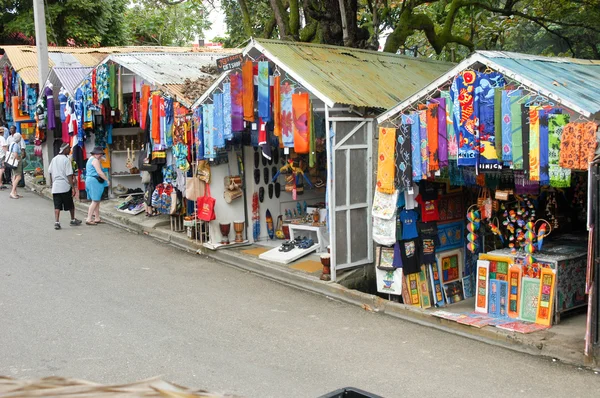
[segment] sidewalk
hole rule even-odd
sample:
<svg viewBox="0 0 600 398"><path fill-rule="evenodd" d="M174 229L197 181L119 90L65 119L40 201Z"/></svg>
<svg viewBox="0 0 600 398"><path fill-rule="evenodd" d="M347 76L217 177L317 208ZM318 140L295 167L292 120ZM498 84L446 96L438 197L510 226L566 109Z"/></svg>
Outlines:
<svg viewBox="0 0 600 398"><path fill-rule="evenodd" d="M598 363L590 363L583 354L584 344L585 316L573 316L547 330L528 334L515 333L488 326L480 329L439 318L431 315L432 310L425 310L393 302L377 296L350 289L338 283L320 281L317 274L312 274L271 263L243 254L240 250L230 249L212 251L205 248L188 238L185 233L171 231L169 217L165 216L147 218L142 215L133 216L119 212L114 208L119 200L109 200L101 204L101 216L105 222L138 234L143 234L175 246L186 251L211 258L217 261L273 280L288 285L361 307L365 310L390 315L400 319L452 333L457 335L532 355L556 359L571 365L589 367L598 367ZM43 197L51 198L50 190L44 186L36 185L31 177L25 176L26 187ZM76 202L76 207L79 212L87 213L88 203ZM458 303L451 307L467 312L473 308Z"/></svg>

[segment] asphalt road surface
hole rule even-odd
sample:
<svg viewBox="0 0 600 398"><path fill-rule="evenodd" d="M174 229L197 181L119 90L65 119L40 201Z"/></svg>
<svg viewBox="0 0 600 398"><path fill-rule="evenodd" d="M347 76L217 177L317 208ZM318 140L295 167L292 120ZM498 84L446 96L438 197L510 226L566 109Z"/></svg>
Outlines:
<svg viewBox="0 0 600 398"><path fill-rule="evenodd" d="M179 250L144 236L135 235L107 225L69 227L67 213L63 213L63 230L54 231L51 202L24 191L22 200L9 200L7 191L0 191L0 229L2 233L0 264L0 374L20 378L34 378L52 375L80 378L105 383L129 382L155 376L187 386L251 397L317 397L341 387L352 386L386 397L516 397L597 397L600 390L600 376L593 372L491 346L382 315L282 285Z"/></svg>

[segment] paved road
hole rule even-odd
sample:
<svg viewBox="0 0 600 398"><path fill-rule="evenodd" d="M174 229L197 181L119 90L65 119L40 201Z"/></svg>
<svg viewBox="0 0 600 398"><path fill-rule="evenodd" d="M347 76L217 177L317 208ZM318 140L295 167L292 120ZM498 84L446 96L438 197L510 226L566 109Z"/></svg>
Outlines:
<svg viewBox="0 0 600 398"><path fill-rule="evenodd" d="M0 264L0 374L16 377L67 376L107 383L128 382L158 375L183 385L253 397L315 397L343 386L355 386L386 397L432 396L493 397L598 396L600 375L491 346L377 314L289 287L180 251L144 236L134 235L107 225L69 228L54 232L51 202L26 191L22 200L9 200L6 191L0 193L0 227L4 236L14 234L9 247L3 246Z"/></svg>

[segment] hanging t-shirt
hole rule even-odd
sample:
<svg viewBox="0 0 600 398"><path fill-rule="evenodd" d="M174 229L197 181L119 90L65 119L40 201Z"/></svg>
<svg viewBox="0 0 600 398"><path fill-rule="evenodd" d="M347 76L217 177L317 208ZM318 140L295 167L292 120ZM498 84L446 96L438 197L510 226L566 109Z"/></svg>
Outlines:
<svg viewBox="0 0 600 398"><path fill-rule="evenodd" d="M435 256L435 249L438 244L438 232L437 223L433 222L428 223L419 223L419 229L421 238L422 250L422 263L427 264L432 264L436 261Z"/></svg>
<svg viewBox="0 0 600 398"><path fill-rule="evenodd" d="M419 188L419 192L423 200L434 200L438 198L438 184L425 180L421 180L418 184Z"/></svg>
<svg viewBox="0 0 600 398"><path fill-rule="evenodd" d="M400 242L400 248L402 260L403 275L413 274L419 272L420 268L419 255L419 243L418 239L413 239Z"/></svg>
<svg viewBox="0 0 600 398"><path fill-rule="evenodd" d="M418 215L414 210L403 210L400 215L401 220L403 225L402 232L402 239L404 240L413 239L418 237L417 223Z"/></svg>
<svg viewBox="0 0 600 398"><path fill-rule="evenodd" d="M420 193L415 200L419 203L419 207L421 208L421 218L423 222L439 221L438 202L437 198L434 200L424 200Z"/></svg>

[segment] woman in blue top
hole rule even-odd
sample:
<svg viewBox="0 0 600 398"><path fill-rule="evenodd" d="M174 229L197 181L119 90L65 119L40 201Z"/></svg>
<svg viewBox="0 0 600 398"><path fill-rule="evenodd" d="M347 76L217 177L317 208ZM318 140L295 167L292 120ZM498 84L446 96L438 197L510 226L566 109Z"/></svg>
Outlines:
<svg viewBox="0 0 600 398"><path fill-rule="evenodd" d="M99 210L100 202L105 187L108 187L108 178L102 169L100 160L104 155L104 150L100 147L96 147L89 153L92 155L89 159L86 165L86 180L85 180L87 196L92 202L89 208L86 223L88 225L96 225L103 222L100 218Z"/></svg>

